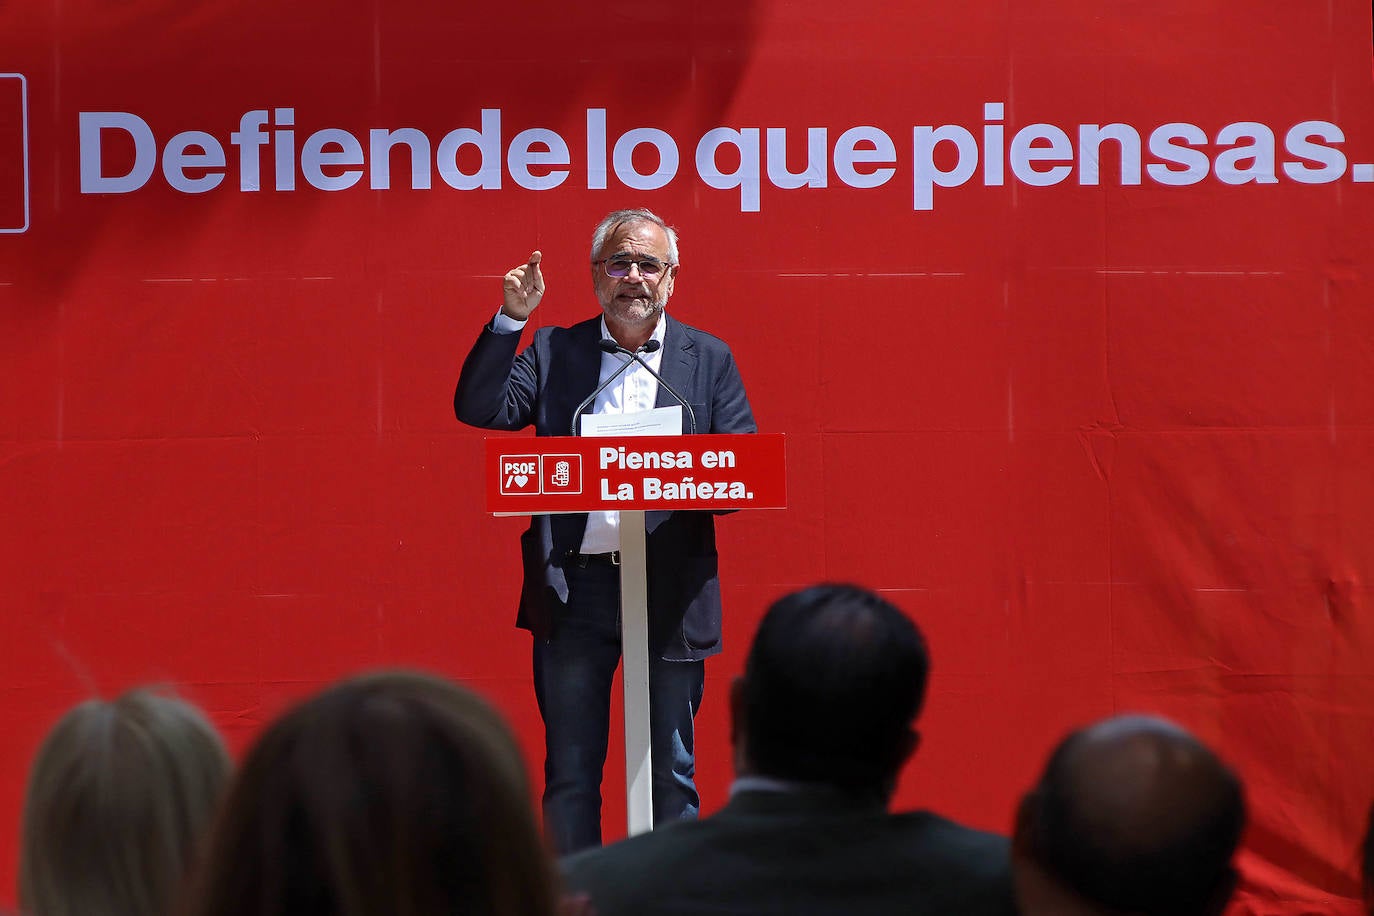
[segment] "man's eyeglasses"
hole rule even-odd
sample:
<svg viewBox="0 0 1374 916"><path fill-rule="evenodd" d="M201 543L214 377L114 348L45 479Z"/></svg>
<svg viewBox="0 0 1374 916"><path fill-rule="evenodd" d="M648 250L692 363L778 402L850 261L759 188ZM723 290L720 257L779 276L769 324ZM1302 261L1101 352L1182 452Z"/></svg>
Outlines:
<svg viewBox="0 0 1374 916"><path fill-rule="evenodd" d="M628 258L617 257L599 260L595 262L603 265L606 275L611 278L620 279L628 277L632 268L637 268L639 274L642 278L652 280L660 276L670 265L655 259L645 259L639 260Z"/></svg>

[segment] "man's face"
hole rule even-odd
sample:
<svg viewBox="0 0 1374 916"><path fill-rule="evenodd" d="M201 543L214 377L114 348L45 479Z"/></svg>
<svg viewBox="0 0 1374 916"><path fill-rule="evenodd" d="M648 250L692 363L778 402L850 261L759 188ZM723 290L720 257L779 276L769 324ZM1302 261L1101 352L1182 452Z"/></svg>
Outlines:
<svg viewBox="0 0 1374 916"><path fill-rule="evenodd" d="M618 225L607 239L592 267L595 292L608 320L623 324L636 324L655 321L671 295L677 266L669 266L667 237L662 228L652 222L632 222ZM606 261L629 261L635 264L626 277L610 277L606 271ZM653 277L642 276L637 264L649 260L654 260L666 266Z"/></svg>

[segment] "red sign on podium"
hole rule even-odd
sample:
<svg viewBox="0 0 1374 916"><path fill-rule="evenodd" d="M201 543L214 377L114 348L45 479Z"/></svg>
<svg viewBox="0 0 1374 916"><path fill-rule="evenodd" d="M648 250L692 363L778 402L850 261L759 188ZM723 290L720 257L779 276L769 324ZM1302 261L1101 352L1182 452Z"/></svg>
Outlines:
<svg viewBox="0 0 1374 916"><path fill-rule="evenodd" d="M786 504L784 435L780 434L702 435L674 437L544 437L533 439L487 438L486 442L487 509L494 513L527 513L641 510L783 508Z"/></svg>

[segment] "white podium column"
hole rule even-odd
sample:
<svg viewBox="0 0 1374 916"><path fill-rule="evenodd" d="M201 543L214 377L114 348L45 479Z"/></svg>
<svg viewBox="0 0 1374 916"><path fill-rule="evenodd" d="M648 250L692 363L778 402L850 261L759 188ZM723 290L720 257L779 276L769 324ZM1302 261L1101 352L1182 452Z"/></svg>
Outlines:
<svg viewBox="0 0 1374 916"><path fill-rule="evenodd" d="M621 540L621 620L627 801L627 831L631 836L651 830L653 826L651 745L650 734L648 625L647 618L647 569L645 515L644 511L621 511L619 525Z"/></svg>

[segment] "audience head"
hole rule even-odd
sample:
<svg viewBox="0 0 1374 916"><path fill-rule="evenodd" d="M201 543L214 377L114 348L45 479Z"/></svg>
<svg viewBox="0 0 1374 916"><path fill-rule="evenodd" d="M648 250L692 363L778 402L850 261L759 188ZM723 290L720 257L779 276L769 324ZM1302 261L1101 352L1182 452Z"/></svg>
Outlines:
<svg viewBox="0 0 1374 916"><path fill-rule="evenodd" d="M444 912L479 916L549 916L556 906L553 873L536 826L521 758L514 739L498 715L476 696L448 682L421 674L392 672L349 679L303 703L269 727L244 760L214 831L190 912L195 916L428 916Z"/></svg>
<svg viewBox="0 0 1374 916"><path fill-rule="evenodd" d="M1362 856L1361 871L1363 882L1363 896L1366 910L1370 915L1374 916L1374 805L1372 805L1370 811L1362 849Z"/></svg>
<svg viewBox="0 0 1374 916"><path fill-rule="evenodd" d="M1241 784L1232 771L1192 735L1170 721L1142 716L1121 716L1070 734L1054 751L1039 782L1023 800L1018 814L1014 854L1022 911L1030 916L1040 912L1100 912L1165 916L1198 916L1221 913L1234 889L1236 876L1231 864L1244 825L1245 811Z"/></svg>
<svg viewBox="0 0 1374 916"><path fill-rule="evenodd" d="M165 916L174 904L229 777L230 760L218 735L200 712L181 699L137 689L112 701L90 700L66 713L45 739L32 765L24 808L19 871L20 905L27 916Z"/></svg>
<svg viewBox="0 0 1374 916"><path fill-rule="evenodd" d="M892 793L898 773L919 742L913 725L923 702L930 663L925 643L916 626L897 608L874 593L854 586L825 584L785 596L768 609L758 629L742 676L732 689L733 735L739 773L823 785L886 801Z"/></svg>

